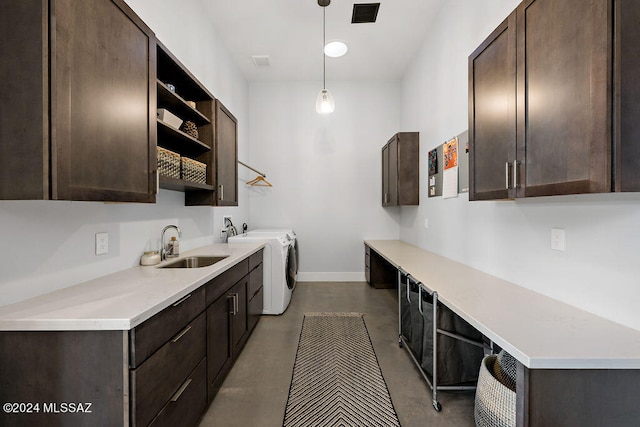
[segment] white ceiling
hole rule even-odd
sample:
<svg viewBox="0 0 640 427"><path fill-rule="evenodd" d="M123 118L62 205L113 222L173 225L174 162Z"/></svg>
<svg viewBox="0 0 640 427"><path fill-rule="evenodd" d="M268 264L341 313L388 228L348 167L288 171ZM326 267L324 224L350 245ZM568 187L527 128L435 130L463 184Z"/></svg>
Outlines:
<svg viewBox="0 0 640 427"><path fill-rule="evenodd" d="M202 0L218 33L246 78L250 81L322 80L322 9L315 0ZM327 81L351 79L399 79L423 42L428 27L444 0L333 0L326 10L326 41L337 39L346 42L349 48L348 54L340 58L327 58ZM376 23L351 24L353 3L368 3L381 2ZM251 59L252 55L269 55L271 65L267 68L257 68Z"/></svg>

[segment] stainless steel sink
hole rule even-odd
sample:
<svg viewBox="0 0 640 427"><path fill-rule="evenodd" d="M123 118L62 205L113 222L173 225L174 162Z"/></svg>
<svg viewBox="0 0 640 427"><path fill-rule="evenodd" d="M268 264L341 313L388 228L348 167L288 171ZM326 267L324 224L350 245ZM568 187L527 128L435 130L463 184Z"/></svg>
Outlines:
<svg viewBox="0 0 640 427"><path fill-rule="evenodd" d="M229 256L193 256L189 257L181 258L175 261L158 268L193 268L206 267L214 264L228 257Z"/></svg>

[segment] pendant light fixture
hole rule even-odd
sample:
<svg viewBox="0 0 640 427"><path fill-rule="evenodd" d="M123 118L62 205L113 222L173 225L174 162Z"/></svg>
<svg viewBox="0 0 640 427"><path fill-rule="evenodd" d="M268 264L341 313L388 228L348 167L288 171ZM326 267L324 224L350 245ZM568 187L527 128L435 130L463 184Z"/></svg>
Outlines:
<svg viewBox="0 0 640 427"><path fill-rule="evenodd" d="M335 109L335 103L333 97L326 87L326 55L324 51L324 48L326 40L326 7L330 4L331 0L318 0L318 5L323 8L323 88L318 95L316 102L316 111L320 114L326 114L333 113Z"/></svg>

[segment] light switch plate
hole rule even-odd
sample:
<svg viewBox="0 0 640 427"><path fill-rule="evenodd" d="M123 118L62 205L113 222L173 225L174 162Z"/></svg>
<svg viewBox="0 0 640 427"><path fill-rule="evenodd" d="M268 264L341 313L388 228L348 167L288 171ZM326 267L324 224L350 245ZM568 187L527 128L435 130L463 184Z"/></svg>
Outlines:
<svg viewBox="0 0 640 427"><path fill-rule="evenodd" d="M565 231L562 229L552 228L551 233L551 249L559 251L565 251Z"/></svg>
<svg viewBox="0 0 640 427"><path fill-rule="evenodd" d="M96 255L108 254L109 248L109 235L105 231L100 233L96 233L95 238L95 249Z"/></svg>

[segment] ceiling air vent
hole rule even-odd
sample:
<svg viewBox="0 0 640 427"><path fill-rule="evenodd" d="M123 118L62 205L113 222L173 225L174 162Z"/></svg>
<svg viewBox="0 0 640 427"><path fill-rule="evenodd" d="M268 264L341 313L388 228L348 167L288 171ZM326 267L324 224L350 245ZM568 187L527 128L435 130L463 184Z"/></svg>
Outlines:
<svg viewBox="0 0 640 427"><path fill-rule="evenodd" d="M265 67L269 67L270 65L270 60L269 56L265 55L254 55L253 57L252 55L252 60L255 66L260 68Z"/></svg>
<svg viewBox="0 0 640 427"><path fill-rule="evenodd" d="M352 19L351 23L374 23L376 20L380 4L381 3L364 3L362 4L354 4L353 7Z"/></svg>

